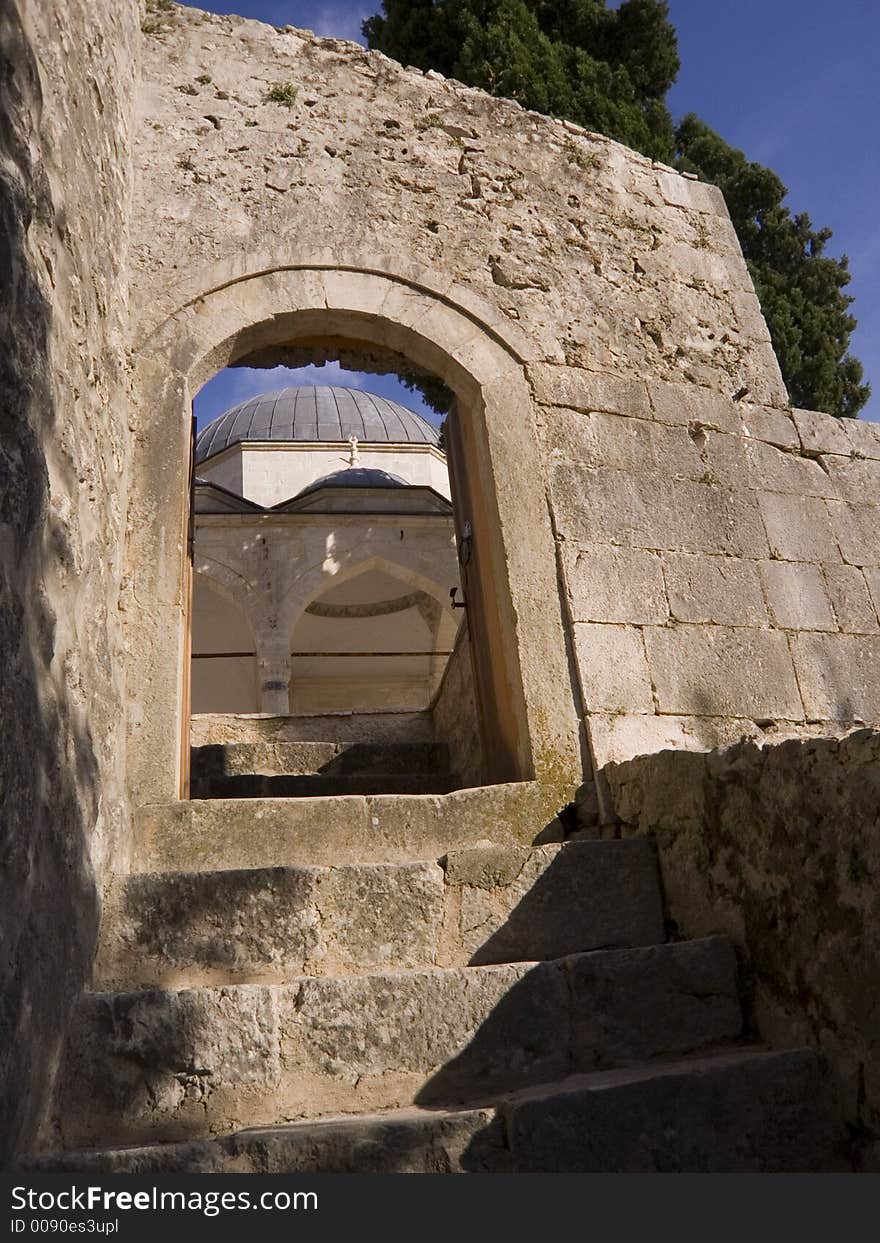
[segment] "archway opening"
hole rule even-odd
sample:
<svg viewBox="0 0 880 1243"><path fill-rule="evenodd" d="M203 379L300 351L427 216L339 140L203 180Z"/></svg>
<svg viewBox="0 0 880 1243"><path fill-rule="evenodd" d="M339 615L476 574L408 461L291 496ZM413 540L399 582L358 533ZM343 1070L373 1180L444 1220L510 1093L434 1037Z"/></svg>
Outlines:
<svg viewBox="0 0 880 1243"><path fill-rule="evenodd" d="M195 627L223 632L223 598L197 590L193 597L192 742L197 749L265 740L360 746L420 746L430 739L444 758L430 761L438 782L419 786L439 791L489 780L482 742L491 725L479 719L480 656L471 640L461 582L472 551L471 520L454 502L465 492L465 480L450 477L443 426L455 402L442 380L412 366L402 357L351 344L314 343L252 354L216 375L196 398L192 528L193 560L197 580L216 578L244 616L254 637L250 668L256 690L247 708L239 682L214 680L210 697L205 693L208 661L222 674L221 649L207 653ZM273 787L262 780L240 788L266 794ZM358 370L327 359L330 354L361 363ZM227 659L243 664L243 654L230 646ZM302 782L296 788L312 794L314 786ZM375 772L364 785L375 791Z"/></svg>
<svg viewBox="0 0 880 1243"><path fill-rule="evenodd" d="M481 745L482 783L537 781L538 792L554 799L579 780L583 769L582 737L552 529L528 369L544 350L475 293L413 262L387 256L303 256L286 252L284 257L241 255L164 294L139 345L135 397L138 454L130 503L139 520L130 522L127 549L135 597L150 605L133 612L126 628L134 656L128 668L128 787L137 806L186 797L190 733L189 694L184 689L189 673L190 562L180 554L187 547L189 419L191 395L225 367L245 364L264 367L333 362L382 375L412 368L441 380L456 397L447 425L456 518L468 524L469 552L462 573L469 639L479 656L473 662Z"/></svg>

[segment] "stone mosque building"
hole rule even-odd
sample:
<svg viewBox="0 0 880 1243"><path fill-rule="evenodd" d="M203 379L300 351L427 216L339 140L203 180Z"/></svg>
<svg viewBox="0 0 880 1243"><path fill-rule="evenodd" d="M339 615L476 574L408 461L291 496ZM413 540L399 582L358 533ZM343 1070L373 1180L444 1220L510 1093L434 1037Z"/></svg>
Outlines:
<svg viewBox="0 0 880 1243"><path fill-rule="evenodd" d="M317 714L335 711L419 711L429 708L453 648L459 619L450 599L459 582L448 472L436 427L397 403L355 389L300 387L262 394L221 415L200 432L195 450L192 714L248 713Z"/></svg>
<svg viewBox="0 0 880 1243"><path fill-rule="evenodd" d="M0 19L0 990L0 1162L18 1169L105 1173L880 1170L880 833L880 428L793 407L721 192L603 137L351 44L158 0L11 0ZM403 406L360 392L318 387L267 393L231 409L193 438L192 399L223 369L327 364L446 386L452 400L442 433Z"/></svg>

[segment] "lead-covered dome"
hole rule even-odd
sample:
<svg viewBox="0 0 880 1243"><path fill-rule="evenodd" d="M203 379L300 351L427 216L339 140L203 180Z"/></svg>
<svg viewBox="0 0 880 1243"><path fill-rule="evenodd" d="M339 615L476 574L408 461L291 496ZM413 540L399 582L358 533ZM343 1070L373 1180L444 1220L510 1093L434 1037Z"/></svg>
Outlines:
<svg viewBox="0 0 880 1243"><path fill-rule="evenodd" d="M202 429L196 440L196 462L202 462L233 445L249 441L300 442L345 442L353 435L362 443L424 444L437 445L439 440L439 430L419 415L396 402L364 391L333 386L304 386L286 388L256 396L230 409Z"/></svg>
<svg viewBox="0 0 880 1243"><path fill-rule="evenodd" d="M411 486L405 479L380 469L372 468L347 468L324 476L307 485L298 495L304 496L324 488L405 488Z"/></svg>

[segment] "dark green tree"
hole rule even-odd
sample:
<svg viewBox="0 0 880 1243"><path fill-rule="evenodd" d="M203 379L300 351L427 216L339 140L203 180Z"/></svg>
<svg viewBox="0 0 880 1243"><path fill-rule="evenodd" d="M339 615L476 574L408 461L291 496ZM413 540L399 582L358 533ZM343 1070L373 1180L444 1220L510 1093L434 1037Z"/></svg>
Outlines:
<svg viewBox="0 0 880 1243"><path fill-rule="evenodd" d="M832 231L814 229L807 213L793 214L782 204L788 190L773 170L752 162L692 114L685 117L676 130L676 165L722 188L770 333L793 405L854 418L870 396L870 387L863 383L863 365L847 351L856 322L848 310L853 299L843 292L850 279L847 256L835 260L824 253Z"/></svg>
<svg viewBox="0 0 880 1243"><path fill-rule="evenodd" d="M619 10L609 10L601 0L383 0L384 15L371 16L363 26L369 45L406 64L438 71L499 96L515 99L525 107L573 120L586 127L607 134L658 159L671 160L674 147L673 125L663 99L679 68L676 39L664 0L626 0Z"/></svg>
<svg viewBox="0 0 880 1243"><path fill-rule="evenodd" d="M677 42L664 0L625 0L616 11L607 8L604 0L383 0L383 12L368 19L363 26L369 45L406 64L440 72L542 112L567 118L715 183L722 189L757 291L793 404L853 418L871 395L860 364L848 351L856 320L848 313L852 299L843 292L850 279L847 258L835 259L824 253L831 231L814 228L806 213L794 215L782 204L788 190L773 171L750 161L692 114L674 130L665 97L679 70Z"/></svg>

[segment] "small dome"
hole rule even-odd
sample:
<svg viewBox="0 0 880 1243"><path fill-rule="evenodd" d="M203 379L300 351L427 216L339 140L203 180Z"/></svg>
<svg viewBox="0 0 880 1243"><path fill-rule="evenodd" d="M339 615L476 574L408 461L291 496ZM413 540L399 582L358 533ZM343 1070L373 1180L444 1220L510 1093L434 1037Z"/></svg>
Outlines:
<svg viewBox="0 0 880 1243"><path fill-rule="evenodd" d="M353 467L337 471L316 480L308 485L297 496L302 497L324 488L398 488L411 486L403 479L380 469Z"/></svg>
<svg viewBox="0 0 880 1243"><path fill-rule="evenodd" d="M438 445L439 430L421 416L394 401L360 390L326 386L288 387L256 396L228 410L201 430L196 441L196 462L202 462L232 445L252 441L341 443L354 436L362 443L409 443Z"/></svg>

